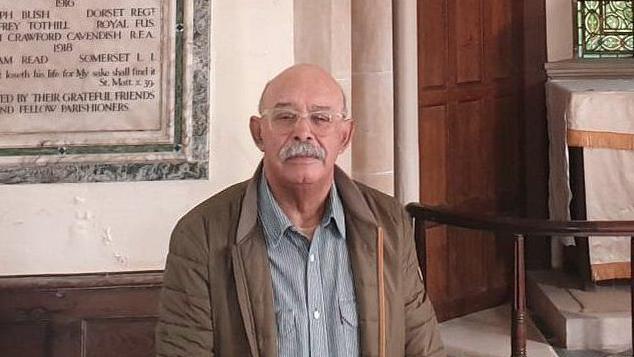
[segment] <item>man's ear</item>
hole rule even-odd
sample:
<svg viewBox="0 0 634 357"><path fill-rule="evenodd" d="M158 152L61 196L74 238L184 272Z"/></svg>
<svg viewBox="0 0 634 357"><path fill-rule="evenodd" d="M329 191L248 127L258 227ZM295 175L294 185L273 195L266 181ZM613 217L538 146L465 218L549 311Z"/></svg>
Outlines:
<svg viewBox="0 0 634 357"><path fill-rule="evenodd" d="M263 152L264 151L264 147L262 138L261 133L262 135L262 119L259 117L255 116L251 116L249 124L250 132L254 141L254 142L259 149Z"/></svg>
<svg viewBox="0 0 634 357"><path fill-rule="evenodd" d="M343 127L342 129L341 144L339 152L339 154L343 153L350 144L356 128L355 121L352 119L348 119L342 123Z"/></svg>

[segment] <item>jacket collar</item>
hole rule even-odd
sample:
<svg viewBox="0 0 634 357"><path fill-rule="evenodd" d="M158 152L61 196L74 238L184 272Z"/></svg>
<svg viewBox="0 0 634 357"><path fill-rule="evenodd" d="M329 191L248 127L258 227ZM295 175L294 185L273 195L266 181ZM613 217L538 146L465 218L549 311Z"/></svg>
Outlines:
<svg viewBox="0 0 634 357"><path fill-rule="evenodd" d="M342 170L336 165L334 177L336 186L347 215L354 217L375 227L379 226L378 225L375 217L355 182ZM259 179L262 174L262 162L260 162L253 176L248 182L244 198L242 202L241 210L236 237L236 243L239 244L247 237L249 232L254 228L257 223L258 211L257 212L258 187Z"/></svg>
<svg viewBox="0 0 634 357"><path fill-rule="evenodd" d="M253 229L257 222L257 199L258 179L262 173L262 162L260 162L252 178L248 181L245 195L242 202L236 237L236 243L239 244L243 242L247 236L249 232Z"/></svg>
<svg viewBox="0 0 634 357"><path fill-rule="evenodd" d="M335 183L342 200L343 206L347 213L356 218L377 228L378 224L377 221L373 213L367 203L366 200L355 182L342 170L337 166L335 166Z"/></svg>

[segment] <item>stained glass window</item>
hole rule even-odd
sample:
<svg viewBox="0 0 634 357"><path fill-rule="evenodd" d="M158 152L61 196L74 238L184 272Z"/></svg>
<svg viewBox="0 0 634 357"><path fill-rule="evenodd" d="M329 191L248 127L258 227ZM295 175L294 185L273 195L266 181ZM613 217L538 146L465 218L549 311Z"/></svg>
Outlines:
<svg viewBox="0 0 634 357"><path fill-rule="evenodd" d="M630 57L634 57L634 20L633 16L634 0L593 0L577 0L578 58Z"/></svg>

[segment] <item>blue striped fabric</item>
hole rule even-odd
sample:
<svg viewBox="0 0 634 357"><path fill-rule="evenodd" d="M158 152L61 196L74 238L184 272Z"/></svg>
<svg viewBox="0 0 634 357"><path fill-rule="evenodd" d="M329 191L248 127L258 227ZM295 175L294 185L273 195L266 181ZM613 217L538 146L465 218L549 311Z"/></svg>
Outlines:
<svg viewBox="0 0 634 357"><path fill-rule="evenodd" d="M278 357L314 356L358 356L358 332L357 314L351 267L345 240L345 219L342 205L334 183L331 190L324 215L314 234L311 242L295 228L274 199L263 174L260 180L258 192L258 214L264 230L271 272L278 334Z"/></svg>

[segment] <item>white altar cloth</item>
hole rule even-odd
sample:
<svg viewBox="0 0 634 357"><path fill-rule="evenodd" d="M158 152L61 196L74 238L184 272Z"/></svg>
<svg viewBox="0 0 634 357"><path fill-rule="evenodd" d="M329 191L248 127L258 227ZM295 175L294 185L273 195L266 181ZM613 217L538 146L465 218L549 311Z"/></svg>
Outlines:
<svg viewBox="0 0 634 357"><path fill-rule="evenodd" d="M584 80L553 80L546 84L550 149L549 202L550 218L556 220L570 220L569 206L571 197L569 181L568 146L583 147L586 206L587 220L634 220L634 80L612 79L588 79ZM594 280L625 278L630 276L629 266L630 248L629 239L622 237L589 237L591 271ZM574 244L572 237L565 237L554 244ZM554 256L558 250L553 248L553 265L557 266L560 258Z"/></svg>

